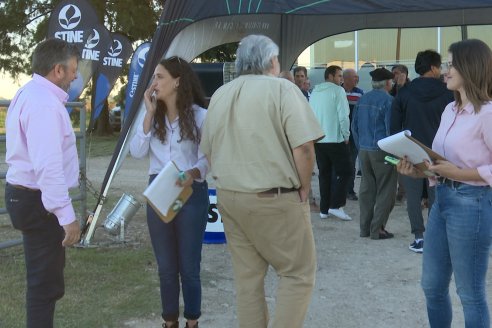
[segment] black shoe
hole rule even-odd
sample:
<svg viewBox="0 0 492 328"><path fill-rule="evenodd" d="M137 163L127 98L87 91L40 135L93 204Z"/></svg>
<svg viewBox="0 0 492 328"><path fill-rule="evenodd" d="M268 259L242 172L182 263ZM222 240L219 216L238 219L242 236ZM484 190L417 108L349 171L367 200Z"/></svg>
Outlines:
<svg viewBox="0 0 492 328"><path fill-rule="evenodd" d="M389 239L394 237L395 236L391 233L387 233L385 232L381 233L380 231L379 235L379 239Z"/></svg>
<svg viewBox="0 0 492 328"><path fill-rule="evenodd" d="M422 239L417 240L419 241L415 240L414 241L409 247L410 250L416 253L423 253L423 250L424 240Z"/></svg>
<svg viewBox="0 0 492 328"><path fill-rule="evenodd" d="M393 238L394 236L394 234L387 231L383 228L384 233L389 237L387 238Z"/></svg>
<svg viewBox="0 0 492 328"><path fill-rule="evenodd" d="M372 236L371 235L371 239L376 240L381 239L379 240L386 239L390 239L394 237L395 236L391 233L384 231L381 232L380 231L377 238Z"/></svg>
<svg viewBox="0 0 492 328"><path fill-rule="evenodd" d="M347 198L348 200L357 201L358 199L358 198L355 192L351 192L347 194Z"/></svg>

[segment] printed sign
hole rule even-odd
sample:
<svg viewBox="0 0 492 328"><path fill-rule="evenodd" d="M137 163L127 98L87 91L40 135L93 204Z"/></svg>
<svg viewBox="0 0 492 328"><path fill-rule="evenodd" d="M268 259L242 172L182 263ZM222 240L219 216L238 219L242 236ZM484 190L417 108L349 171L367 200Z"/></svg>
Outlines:
<svg viewBox="0 0 492 328"><path fill-rule="evenodd" d="M114 85L117 79L121 74L123 66L129 59L133 50L132 46L127 37L117 33L111 34L112 42L100 60L95 79L95 95L92 99L92 105L91 120L89 124L89 130L93 127L95 121L99 116L104 106L105 101Z"/></svg>
<svg viewBox="0 0 492 328"><path fill-rule="evenodd" d="M128 82L126 90L125 106L124 117L126 119L132 104L134 95L138 85L139 79L143 69L150 47L151 43L149 42L145 42L138 47L135 51L132 58L128 78Z"/></svg>

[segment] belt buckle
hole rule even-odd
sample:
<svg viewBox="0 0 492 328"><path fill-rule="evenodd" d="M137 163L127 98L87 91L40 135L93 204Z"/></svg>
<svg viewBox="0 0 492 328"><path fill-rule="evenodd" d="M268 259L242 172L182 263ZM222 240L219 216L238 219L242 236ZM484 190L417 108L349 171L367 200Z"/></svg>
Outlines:
<svg viewBox="0 0 492 328"><path fill-rule="evenodd" d="M451 188L455 189L459 187L462 183L461 182L450 179L443 177L439 177L438 179L438 183L441 184L449 186Z"/></svg>

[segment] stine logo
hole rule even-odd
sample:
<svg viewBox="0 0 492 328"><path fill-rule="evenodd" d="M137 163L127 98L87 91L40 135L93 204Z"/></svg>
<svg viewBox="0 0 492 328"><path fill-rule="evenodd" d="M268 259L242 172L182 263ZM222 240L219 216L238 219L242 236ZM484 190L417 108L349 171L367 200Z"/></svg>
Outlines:
<svg viewBox="0 0 492 328"><path fill-rule="evenodd" d="M141 69L142 68L143 68L150 48L150 44L149 46L145 48L140 51L137 58L137 62ZM131 81L131 88L129 94L130 97L134 97L135 92L138 84L139 74L135 73L134 73L132 78Z"/></svg>
<svg viewBox="0 0 492 328"><path fill-rule="evenodd" d="M121 42L118 40L114 40L113 43L108 51L108 55L111 57L104 57L103 60L103 65L106 66L121 67L123 66L122 59L123 58L117 58L121 53L123 49Z"/></svg>
<svg viewBox="0 0 492 328"><path fill-rule="evenodd" d="M148 46L148 47L144 49L139 53L138 58L138 65L142 68L143 68L147 57L148 52L150 48L150 46Z"/></svg>
<svg viewBox="0 0 492 328"><path fill-rule="evenodd" d="M78 26L80 22L82 17L80 9L76 6L70 4L63 7L60 12L58 18L59 25L67 31L59 31L55 33L55 37L66 41L72 43L83 43L83 31L79 30L72 30Z"/></svg>
<svg viewBox="0 0 492 328"><path fill-rule="evenodd" d="M84 48L82 52L82 58L85 59L90 60L99 61L100 51L93 49L99 44L100 38L99 32L95 29L93 29L93 31L89 36L87 40Z"/></svg>

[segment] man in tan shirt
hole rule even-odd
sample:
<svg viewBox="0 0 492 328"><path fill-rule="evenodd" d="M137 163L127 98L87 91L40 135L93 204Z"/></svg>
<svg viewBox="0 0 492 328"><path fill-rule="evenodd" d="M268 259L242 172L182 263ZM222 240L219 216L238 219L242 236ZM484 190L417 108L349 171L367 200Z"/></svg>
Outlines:
<svg viewBox="0 0 492 328"><path fill-rule="evenodd" d="M269 264L274 268L279 277L274 328L302 327L314 284L316 265L315 249L308 201L311 176L315 159L313 142L323 137L323 133L308 103L297 86L285 80L277 77L280 71L277 45L267 37L259 35L250 35L242 40L237 51L236 68L239 77L217 90L211 100L202 135L201 149L207 156L211 164L211 174L217 188L218 204L232 257L237 295L239 327L267 328L268 324L268 312L264 291L264 280Z"/></svg>

